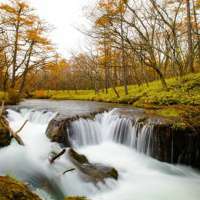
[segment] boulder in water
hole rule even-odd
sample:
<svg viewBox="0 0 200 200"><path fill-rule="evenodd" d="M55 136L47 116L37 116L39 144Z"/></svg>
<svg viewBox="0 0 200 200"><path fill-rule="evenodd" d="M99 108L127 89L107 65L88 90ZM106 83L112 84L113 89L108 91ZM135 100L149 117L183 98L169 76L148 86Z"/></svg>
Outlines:
<svg viewBox="0 0 200 200"><path fill-rule="evenodd" d="M68 151L69 158L71 161L77 168L81 173L84 180L95 183L100 182L104 182L104 179L109 178L111 178L117 180L118 178L118 173L116 169L112 167L110 167L100 164L94 164L90 163L86 156L84 155L79 154L74 150L70 148Z"/></svg>
<svg viewBox="0 0 200 200"><path fill-rule="evenodd" d="M52 142L57 142L62 144L67 147L70 147L71 145L69 141L68 132L67 130L69 125L69 124L70 123L65 120L60 119L58 118L54 118L49 124L49 125L46 132L47 137L51 139Z"/></svg>
<svg viewBox="0 0 200 200"><path fill-rule="evenodd" d="M4 177L0 176L0 199L3 200L37 200L41 200L36 194L32 193L26 185L15 180L9 177Z"/></svg>

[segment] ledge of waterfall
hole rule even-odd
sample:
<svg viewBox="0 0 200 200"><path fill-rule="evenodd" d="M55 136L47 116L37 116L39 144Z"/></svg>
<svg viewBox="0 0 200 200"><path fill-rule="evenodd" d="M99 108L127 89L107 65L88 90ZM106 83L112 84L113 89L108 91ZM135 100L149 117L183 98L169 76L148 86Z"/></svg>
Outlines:
<svg viewBox="0 0 200 200"><path fill-rule="evenodd" d="M55 117L50 123L46 132L47 136L54 142L58 142L68 147L72 147L75 145L87 145L100 143L104 134L106 135L107 129L114 123L110 130L112 139L119 143L127 145L137 149L137 150L161 161L170 163L188 165L196 168L200 168L200 127L199 123L189 123L189 119L178 117L168 117L159 115L155 112L148 110L132 108L116 108L109 112L109 117L100 117L95 112L89 115L66 118ZM194 122L198 121L199 116L197 113L196 116L192 115ZM128 126L134 127L134 130L133 130ZM77 140L79 144L75 144ZM104 121L102 125L102 120Z"/></svg>
<svg viewBox="0 0 200 200"><path fill-rule="evenodd" d="M148 154L152 157L165 162L176 164L180 164L187 165L200 169L200 123L199 125L200 115L199 110L187 110L187 114L182 111L182 115L165 116L159 115L162 111L154 111L150 110L138 109L123 108L121 109L116 109L116 112L120 117L125 118L132 120L132 123L138 123L143 126L146 125L153 126L152 132L150 133L150 137L148 137L148 146L149 144Z"/></svg>

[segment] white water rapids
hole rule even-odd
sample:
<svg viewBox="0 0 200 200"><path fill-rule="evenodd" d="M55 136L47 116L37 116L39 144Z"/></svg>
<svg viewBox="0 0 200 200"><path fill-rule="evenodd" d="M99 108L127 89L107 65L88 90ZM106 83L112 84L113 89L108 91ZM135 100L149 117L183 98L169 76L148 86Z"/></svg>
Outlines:
<svg viewBox="0 0 200 200"><path fill-rule="evenodd" d="M55 117L56 113L37 111L22 109L19 113L8 109L8 119L11 127L16 130L28 119L29 121L20 133L21 137L25 143L24 147L20 146L13 140L10 146L0 149L0 175L9 175L28 182L39 195L42 199L47 200L53 199L63 200L63 196L72 195L83 195L92 200L200 200L200 174L194 170L188 167L178 166L162 163L143 154L148 154L149 145L148 138L152 131L152 127L143 127L141 135L136 142L136 135L137 127L133 126L130 121L121 119L111 111L97 116L95 121L91 120L81 120L73 122L71 128L72 133L71 142L78 152L86 155L91 162L100 163L114 167L119 171L119 181L107 180L105 184L100 183L96 186L91 183L86 183L79 178L77 170L61 175L64 171L73 167L72 163L68 160L67 156L63 156L56 161L53 165L50 165L48 159L49 153L54 149L60 149L59 145L49 141L45 134L46 129L50 120ZM48 187L48 192L43 191Z"/></svg>

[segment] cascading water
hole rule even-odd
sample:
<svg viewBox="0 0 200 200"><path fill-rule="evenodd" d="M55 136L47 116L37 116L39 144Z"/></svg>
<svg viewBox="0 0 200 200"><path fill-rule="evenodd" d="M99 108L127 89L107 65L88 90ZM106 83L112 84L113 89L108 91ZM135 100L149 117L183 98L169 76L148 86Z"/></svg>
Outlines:
<svg viewBox="0 0 200 200"><path fill-rule="evenodd" d="M134 124L128 119L121 118L113 111L97 115L95 120L91 120L81 119L71 123L70 130L70 140L78 152L85 154L91 162L100 163L115 167L119 173L119 181L114 181L108 179L105 184L98 183L98 188L91 183L85 182L80 178L76 170L70 173L63 175L62 173L66 170L74 167L66 155L61 157L52 165L49 164L48 158L51 151L60 151L59 145L49 141L45 134L46 129L50 120L56 116L56 113L23 109L19 113L8 109L8 119L11 127L16 130L23 124L25 120L29 120L25 127L19 134L25 143L25 147L19 146L14 140L10 146L0 149L0 175L12 175L31 184L38 194L45 200L55 199L62 200L65 195L83 195L93 200L113 200L117 199L124 200L199 200L200 192L199 188L200 184L200 177L199 173L190 168L181 166L176 166L160 162L144 155L145 154L150 154L152 146L151 135L153 132L153 126L149 124L144 126L138 122ZM142 152L143 154L137 153Z"/></svg>
<svg viewBox="0 0 200 200"><path fill-rule="evenodd" d="M69 134L72 145L75 147L98 144L107 141L112 141L134 148L139 152L149 155L151 154L152 142L151 138L153 131L153 125L149 123L144 125L136 120L134 124L133 124L132 120L125 118L120 118L116 113L114 108L112 111L97 115L94 120L88 119L80 119L71 123L70 128Z"/></svg>

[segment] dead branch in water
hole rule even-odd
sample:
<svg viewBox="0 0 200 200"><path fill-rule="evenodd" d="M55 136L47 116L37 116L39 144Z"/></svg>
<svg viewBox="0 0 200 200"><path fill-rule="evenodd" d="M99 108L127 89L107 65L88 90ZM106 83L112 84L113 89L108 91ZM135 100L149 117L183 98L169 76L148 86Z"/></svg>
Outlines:
<svg viewBox="0 0 200 200"><path fill-rule="evenodd" d="M4 101L2 101L2 105L0 111L0 121L3 126L7 129L8 129L11 135L11 137L12 137L17 141L19 145L24 145L24 143L20 136L18 134L24 127L27 123L28 121L27 119L23 124L17 131L13 131L10 127L7 121L3 115L4 107Z"/></svg>
<svg viewBox="0 0 200 200"><path fill-rule="evenodd" d="M15 132L9 127L11 126L6 127L9 129L9 133L10 132L12 137L16 139L15 140L19 143L17 144L22 145L24 146L24 143L20 136L18 134L24 127L27 123L28 121L27 119L20 128Z"/></svg>
<svg viewBox="0 0 200 200"><path fill-rule="evenodd" d="M62 151L53 157L49 159L50 164L53 164L55 160L62 156L66 151L66 149L63 149Z"/></svg>
<svg viewBox="0 0 200 200"><path fill-rule="evenodd" d="M75 168L71 168L71 169L64 171L63 174L64 176L64 174L75 170Z"/></svg>

